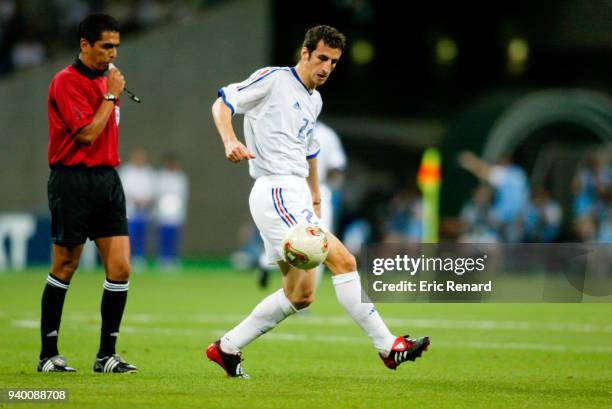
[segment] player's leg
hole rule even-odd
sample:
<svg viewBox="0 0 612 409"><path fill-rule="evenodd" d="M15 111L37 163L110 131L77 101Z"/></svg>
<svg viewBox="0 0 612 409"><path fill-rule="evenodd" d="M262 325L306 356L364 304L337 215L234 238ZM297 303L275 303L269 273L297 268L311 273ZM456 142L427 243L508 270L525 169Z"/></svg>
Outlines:
<svg viewBox="0 0 612 409"><path fill-rule="evenodd" d="M278 262L283 274L283 287L262 300L244 320L207 348L208 359L218 363L231 376L246 377L240 364L241 358L241 349L273 328L287 317L312 303L314 286L314 271L306 271L295 269L283 261L282 248L282 240L288 229L302 219L313 215L312 209L305 208L311 205L312 200L303 194L308 188L304 180L296 177L277 176L258 178L253 187L249 200L251 215L261 235L268 260Z"/></svg>
<svg viewBox="0 0 612 409"><path fill-rule="evenodd" d="M63 246L52 244L52 266L43 293L41 304L41 348L38 370L42 372L70 372L75 370L67 366L64 358L59 355L58 346L58 336L65 297L72 277L77 269L83 245Z"/></svg>
<svg viewBox="0 0 612 409"><path fill-rule="evenodd" d="M316 278L316 274L315 269L307 270L303 270L295 268L285 261L278 261L279 267L283 275L283 289L288 299L297 310L302 310L308 307L314 300L314 294Z"/></svg>
<svg viewBox="0 0 612 409"><path fill-rule="evenodd" d="M105 269L106 277L103 287L103 292L101 304L101 332L99 349L93 369L98 372L133 372L138 369L134 366L129 364L116 354L116 342L119 334L119 330L127 299L129 284L130 268L130 245L128 236L96 237L95 242L98 249Z"/></svg>
<svg viewBox="0 0 612 409"><path fill-rule="evenodd" d="M256 339L271 330L282 321L299 310L306 308L313 301L314 281L314 270L307 271L295 269L285 262L279 260L279 266L283 276L283 287L262 300L245 319L215 342L208 347L206 352L209 359L218 363L226 372L229 376L236 377L248 378L241 365L241 350Z"/></svg>
<svg viewBox="0 0 612 409"><path fill-rule="evenodd" d="M346 248L332 233L328 233L329 253L325 263L332 273L332 279L338 300L357 324L366 332L377 350L384 355L388 354L396 338L389 330L381 318L373 304L362 299L362 290L355 258Z"/></svg>
<svg viewBox="0 0 612 409"><path fill-rule="evenodd" d="M332 203L332 194L330 189L325 185L320 185L321 197L321 216L320 220L322 225L326 227L330 232L333 232L334 220L334 211ZM315 275L315 289L318 288L323 278L325 269L325 264L322 264L314 270L316 271Z"/></svg>
<svg viewBox="0 0 612 409"><path fill-rule="evenodd" d="M307 272L293 268L284 262L279 262L279 266L283 275L283 288L279 289L262 300L245 319L221 338L220 347L225 353L238 354L241 350L260 336L268 332L288 316L309 305L312 301L314 274L312 270Z"/></svg>
<svg viewBox="0 0 612 409"><path fill-rule="evenodd" d="M332 279L338 300L353 319L367 334L378 351L385 365L392 369L396 368L398 364L407 360L414 360L429 346L429 338L425 337L414 340L403 337L397 337L392 335L373 304L363 293L355 259L338 238L331 233L327 233L330 249L325 263L332 273Z"/></svg>

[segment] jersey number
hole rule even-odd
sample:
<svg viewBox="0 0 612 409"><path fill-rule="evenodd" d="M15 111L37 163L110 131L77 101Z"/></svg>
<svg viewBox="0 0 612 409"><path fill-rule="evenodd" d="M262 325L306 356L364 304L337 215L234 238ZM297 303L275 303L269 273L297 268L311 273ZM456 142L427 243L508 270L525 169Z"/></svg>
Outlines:
<svg viewBox="0 0 612 409"><path fill-rule="evenodd" d="M314 127L314 122L311 123L308 118L303 118L303 125L300 127L298 135L298 139L302 140L303 141L312 134Z"/></svg>
<svg viewBox="0 0 612 409"><path fill-rule="evenodd" d="M303 214L306 213L306 219L308 223L313 223L312 218L314 216L313 212L308 209L303 209L301 213Z"/></svg>

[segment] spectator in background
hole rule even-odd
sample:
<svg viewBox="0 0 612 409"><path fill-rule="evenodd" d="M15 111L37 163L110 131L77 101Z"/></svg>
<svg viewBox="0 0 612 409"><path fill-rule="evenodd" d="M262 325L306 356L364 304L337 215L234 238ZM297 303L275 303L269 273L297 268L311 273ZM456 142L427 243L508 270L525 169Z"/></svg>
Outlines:
<svg viewBox="0 0 612 409"><path fill-rule="evenodd" d="M74 34L73 29L85 16L93 12L108 12L110 8L121 22L122 35L140 32L162 24L188 21L199 9L208 7L210 2L183 0L137 0L121 1L99 0L56 0L50 1L0 0L0 76L10 73L15 69L26 68L44 63L53 52L60 51L63 45L66 50L72 46Z"/></svg>
<svg viewBox="0 0 612 409"><path fill-rule="evenodd" d="M602 193L601 200L598 205L597 217L598 221L597 234L597 242L602 243L612 243L612 186L608 185L606 191Z"/></svg>
<svg viewBox="0 0 612 409"><path fill-rule="evenodd" d="M13 70L14 66L13 61L13 49L15 45L19 40L19 36L27 30L27 20L23 8L23 3L9 0L0 0L0 53L0 75L8 73Z"/></svg>
<svg viewBox="0 0 612 409"><path fill-rule="evenodd" d="M36 26L29 25L18 41L14 44L11 52L11 56L13 67L17 69L25 69L41 65L47 60L47 51L45 46L41 40L41 35Z"/></svg>
<svg viewBox="0 0 612 409"><path fill-rule="evenodd" d="M56 0L54 3L54 12L58 17L56 21L58 31L56 34L60 35L59 41L65 44L70 44L72 40L73 35L71 28L87 15L91 13L95 10L100 10L103 8L101 4L96 5L92 3L99 3L101 2L82 0Z"/></svg>
<svg viewBox="0 0 612 409"><path fill-rule="evenodd" d="M459 238L459 242L466 243L498 243L500 239L496 226L492 212L492 197L493 193L491 189L488 185L481 184L474 189L472 196L469 200L463 207L460 213L460 219L462 227L462 233Z"/></svg>
<svg viewBox="0 0 612 409"><path fill-rule="evenodd" d="M256 226L250 219L242 222L238 231L238 235L239 249L232 253L230 257L230 261L233 268L241 271L253 269L260 266L260 261L264 247L264 246ZM259 284L263 289L268 285L268 280L264 283L261 282L262 277L260 273L258 278ZM269 277L265 277L266 281Z"/></svg>
<svg viewBox="0 0 612 409"><path fill-rule="evenodd" d="M371 243L373 235L373 230L371 224L367 219L362 217L363 218L358 218L348 224L344 230L342 239L349 251L357 256L361 255L363 247Z"/></svg>
<svg viewBox="0 0 612 409"><path fill-rule="evenodd" d="M555 242L558 238L561 226L562 218L562 209L560 204L550 196L550 192L545 187L540 187L535 189L530 200L523 212L522 223L524 235L524 241L529 242L550 243Z"/></svg>
<svg viewBox="0 0 612 409"><path fill-rule="evenodd" d="M492 209L492 213L502 238L507 242L519 242L521 236L518 222L521 210L525 207L529 194L528 182L525 172L518 166L512 163L509 158L503 158L495 165L490 164L468 151L460 152L458 159L459 165L493 187L495 192Z"/></svg>
<svg viewBox="0 0 612 409"><path fill-rule="evenodd" d="M157 257L158 265L166 269L175 269L180 267L180 243L182 228L186 220L187 204L189 192L189 184L187 176L181 168L177 155L172 154L165 154L163 168L157 172L156 197L155 215L158 229Z"/></svg>
<svg viewBox="0 0 612 409"><path fill-rule="evenodd" d="M385 225L385 241L408 243L420 243L422 234L422 201L416 189L412 188L398 190L391 201L387 213Z"/></svg>
<svg viewBox="0 0 612 409"><path fill-rule="evenodd" d="M129 3L129 9L127 15L122 22L122 28L128 33L140 31L148 27L154 26L160 21L161 17L153 1L149 0L131 0Z"/></svg>
<svg viewBox="0 0 612 409"><path fill-rule="evenodd" d="M146 253L147 233L151 218L151 211L155 200L156 184L156 179L154 170L149 163L146 152L140 148L136 148L131 152L129 161L120 167L119 173L125 192L128 222L130 243L132 254L132 267L135 271L142 270L146 265Z"/></svg>
<svg viewBox="0 0 612 409"><path fill-rule="evenodd" d="M610 245L612 242L612 186L608 185L607 189L601 193L600 198L596 207L596 214L597 228L594 242L601 244L594 248L601 250L596 253L594 258L590 257L589 272L594 277L601 279L609 279L612 275L612 250Z"/></svg>
<svg viewBox="0 0 612 409"><path fill-rule="evenodd" d="M602 200L611 185L612 179L610 167L606 164L604 158L599 157L594 153L590 153L578 168L572 184L575 196L573 205L574 217L574 226L579 239L583 241L590 241L594 239L597 233L598 210L604 207Z"/></svg>

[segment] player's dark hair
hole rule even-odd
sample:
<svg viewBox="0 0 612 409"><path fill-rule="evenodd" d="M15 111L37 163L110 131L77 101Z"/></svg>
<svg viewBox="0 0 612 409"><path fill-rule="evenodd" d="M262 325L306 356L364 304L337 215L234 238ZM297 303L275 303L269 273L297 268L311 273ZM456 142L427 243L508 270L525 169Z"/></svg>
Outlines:
<svg viewBox="0 0 612 409"><path fill-rule="evenodd" d="M311 28L306 32L303 44L303 47L307 48L310 55L315 50L320 40L323 40L324 44L331 48L339 49L343 52L346 42L346 37L339 31L335 28L325 25L318 25Z"/></svg>
<svg viewBox="0 0 612 409"><path fill-rule="evenodd" d="M90 14L81 21L78 28L79 41L82 38L87 40L92 45L97 41L101 39L103 31L119 32L119 22L111 16L105 14L97 13L95 14Z"/></svg>

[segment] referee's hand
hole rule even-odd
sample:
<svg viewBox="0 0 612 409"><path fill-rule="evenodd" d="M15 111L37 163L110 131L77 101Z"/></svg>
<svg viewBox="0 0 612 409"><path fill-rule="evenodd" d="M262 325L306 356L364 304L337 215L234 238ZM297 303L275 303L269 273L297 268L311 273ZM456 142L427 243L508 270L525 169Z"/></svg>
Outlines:
<svg viewBox="0 0 612 409"><path fill-rule="evenodd" d="M111 68L109 72L107 80L107 91L114 95L118 97L123 91L125 87L125 78L117 68Z"/></svg>

